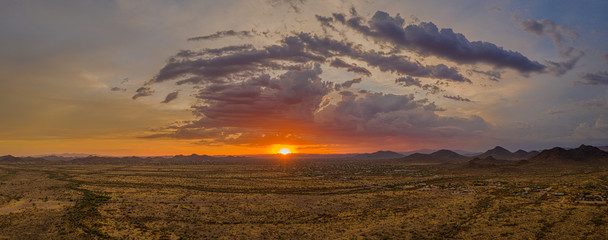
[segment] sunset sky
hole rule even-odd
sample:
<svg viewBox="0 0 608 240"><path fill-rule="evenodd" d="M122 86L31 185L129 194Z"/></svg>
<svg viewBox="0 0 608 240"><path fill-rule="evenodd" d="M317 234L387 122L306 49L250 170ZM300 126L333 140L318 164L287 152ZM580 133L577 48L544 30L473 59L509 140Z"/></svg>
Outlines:
<svg viewBox="0 0 608 240"><path fill-rule="evenodd" d="M129 0L109 1L6 1L0 3L0 154L25 155L68 153L85 153L106 155L245 154L275 153L285 147L299 153L338 153L371 152L379 150L408 151L419 149L455 149L479 151L498 145L514 150L542 149L555 146L608 145L608 1L599 0L577 1L400 1L316 1L308 0L174 1Z"/></svg>

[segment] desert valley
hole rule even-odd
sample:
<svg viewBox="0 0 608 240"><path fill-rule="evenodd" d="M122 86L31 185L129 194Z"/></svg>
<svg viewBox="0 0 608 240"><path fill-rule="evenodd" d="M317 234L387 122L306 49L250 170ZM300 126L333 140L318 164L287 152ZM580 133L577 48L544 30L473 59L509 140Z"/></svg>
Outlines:
<svg viewBox="0 0 608 240"><path fill-rule="evenodd" d="M165 157L66 157L50 156L38 158L0 157L0 239L213 239L218 238L257 239L489 239L606 239L608 232L608 153L594 147L584 145L574 149L555 148L539 152L511 151L498 147L476 156L464 156L450 150L441 150L429 154L414 153L407 156L389 151L352 155L321 156L301 154L246 156L215 156L197 155Z"/></svg>

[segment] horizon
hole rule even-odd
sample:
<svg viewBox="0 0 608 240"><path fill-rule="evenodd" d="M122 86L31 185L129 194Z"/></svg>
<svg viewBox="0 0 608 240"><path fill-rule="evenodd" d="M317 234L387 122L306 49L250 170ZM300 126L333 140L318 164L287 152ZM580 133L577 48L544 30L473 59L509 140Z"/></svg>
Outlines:
<svg viewBox="0 0 608 240"><path fill-rule="evenodd" d="M87 1L58 4L46 1L7 1L0 9L0 30L3 34L0 53L0 155L33 156L78 153L102 156L171 156L183 154L246 156L251 155L275 154L285 148L294 154L353 154L374 152L380 149L396 152L449 149L474 153L500 146L510 150L541 150L555 147L608 146L608 14L608 1L474 1L467 3L438 1L355 1L231 0L219 2L194 1L164 2Z"/></svg>
<svg viewBox="0 0 608 240"><path fill-rule="evenodd" d="M502 147L503 146L497 146L481 151L471 151L459 149L448 149L444 148L434 149L421 149L410 151L379 150L368 152L331 153L293 153L283 154L284 155L346 155L369 154L380 152L394 152L394 153L410 155L416 153L431 153L444 150L452 151L464 156L467 155L475 156L486 152L495 148L500 147L505 149L512 153L521 150L528 152L536 151L541 152L545 150L549 150L554 148L573 149L583 146L591 146L602 149L608 147L608 146L598 146L585 144L581 144L577 146L557 146L541 149L518 149L514 150ZM91 156L100 157L163 157L186 156L198 155L199 156L224 157L244 157L267 156L281 156L281 153L275 153L242 154L215 154L193 153L183 153L171 155L109 155L90 153L54 153L48 154L26 155L22 155L4 154L0 156L13 156L22 158L25 157L32 157L37 158L53 156L71 158L82 158Z"/></svg>

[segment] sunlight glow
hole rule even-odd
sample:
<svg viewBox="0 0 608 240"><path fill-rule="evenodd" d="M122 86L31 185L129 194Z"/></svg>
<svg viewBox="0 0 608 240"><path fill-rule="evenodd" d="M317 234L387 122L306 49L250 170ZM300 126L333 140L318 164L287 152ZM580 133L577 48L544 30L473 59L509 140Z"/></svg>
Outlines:
<svg viewBox="0 0 608 240"><path fill-rule="evenodd" d="M282 148L277 152L284 155L291 154L291 150L288 148Z"/></svg>

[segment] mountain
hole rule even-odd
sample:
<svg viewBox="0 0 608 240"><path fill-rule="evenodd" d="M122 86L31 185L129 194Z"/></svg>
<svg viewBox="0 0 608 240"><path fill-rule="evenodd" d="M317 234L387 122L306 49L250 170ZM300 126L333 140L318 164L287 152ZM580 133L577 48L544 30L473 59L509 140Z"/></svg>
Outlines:
<svg viewBox="0 0 608 240"><path fill-rule="evenodd" d="M476 156L478 158L482 159L490 156L496 159L509 160L518 160L527 159L535 156L540 152L536 151L532 151L528 152L520 149L513 153L503 147L497 146L496 147Z"/></svg>
<svg viewBox="0 0 608 240"><path fill-rule="evenodd" d="M65 163L78 164L134 164L138 165L147 164L181 164L183 165L208 163L221 158L211 157L213 156L192 154L193 155L177 155L169 158L163 157L138 157L134 156L130 157L111 157L91 156L64 161ZM225 157L221 159L228 159L231 157Z"/></svg>
<svg viewBox="0 0 608 240"><path fill-rule="evenodd" d="M17 157L10 155L6 155L4 156L0 156L0 164L40 164L48 162L47 160L39 158L27 157Z"/></svg>
<svg viewBox="0 0 608 240"><path fill-rule="evenodd" d="M464 156L452 151L448 150L440 150L429 154L419 153L415 153L406 157L399 159L406 162L434 163L450 163L463 162L469 159L468 157Z"/></svg>
<svg viewBox="0 0 608 240"><path fill-rule="evenodd" d="M378 152L370 153L358 154L351 158L357 159L366 160L376 160L391 159L395 159L404 157L404 155L395 152L389 151L376 151Z"/></svg>
<svg viewBox="0 0 608 240"><path fill-rule="evenodd" d="M166 161L175 164L193 164L209 162L218 158L206 155L202 155L192 154L190 155L177 155L170 159L170 161Z"/></svg>
<svg viewBox="0 0 608 240"><path fill-rule="evenodd" d="M497 159L509 159L511 158L513 153L503 147L497 146L495 148L488 150L485 152L475 157L480 158L485 158L491 156Z"/></svg>
<svg viewBox="0 0 608 240"><path fill-rule="evenodd" d="M487 156L489 157L481 158L477 157L469 161L468 165L472 167L486 167L507 166L515 166L527 163L529 162L526 160L515 161L509 160L502 160L496 159L491 156Z"/></svg>
<svg viewBox="0 0 608 240"><path fill-rule="evenodd" d="M439 150L436 149L419 149L419 150L404 152L397 152L406 156L408 156L417 153L430 154L435 152ZM478 152L473 152L465 150L449 150L464 156L473 156L481 154Z"/></svg>
<svg viewBox="0 0 608 240"><path fill-rule="evenodd" d="M566 149L558 147L553 148L548 150L544 150L534 157L530 158L530 162L541 163L559 163L574 164L578 163L587 164L608 164L608 153L596 147L591 146L587 145L582 145L577 148L571 149Z"/></svg>
<svg viewBox="0 0 608 240"><path fill-rule="evenodd" d="M539 152L537 151L533 151L527 152L523 150L520 149L512 154L512 159L528 159L533 157L539 154Z"/></svg>

